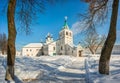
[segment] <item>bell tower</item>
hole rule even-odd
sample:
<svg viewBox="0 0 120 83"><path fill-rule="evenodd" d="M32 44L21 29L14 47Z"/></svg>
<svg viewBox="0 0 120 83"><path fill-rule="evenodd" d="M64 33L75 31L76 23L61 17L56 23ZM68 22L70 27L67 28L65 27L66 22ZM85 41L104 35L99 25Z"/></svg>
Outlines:
<svg viewBox="0 0 120 83"><path fill-rule="evenodd" d="M59 33L61 43L64 44L73 44L73 34L71 30L70 30L68 25L67 22L67 16L65 16L65 19L64 24L62 29Z"/></svg>

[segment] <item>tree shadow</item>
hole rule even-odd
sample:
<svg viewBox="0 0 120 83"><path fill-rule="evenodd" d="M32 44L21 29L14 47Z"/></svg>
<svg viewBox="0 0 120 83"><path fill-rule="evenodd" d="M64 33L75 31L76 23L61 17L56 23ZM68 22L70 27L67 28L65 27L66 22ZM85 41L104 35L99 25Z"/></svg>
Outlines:
<svg viewBox="0 0 120 83"><path fill-rule="evenodd" d="M7 81L7 83L12 83L10 82L17 83L23 83L15 74L14 79L13 81Z"/></svg>
<svg viewBox="0 0 120 83"><path fill-rule="evenodd" d="M34 58L30 58L29 57L26 57L22 58L22 60L18 58L17 60L16 58L17 63L22 64L23 64L22 69L24 70L25 67L26 71L34 71L38 70L43 72L41 73L40 73L36 76L36 80L28 82L31 83L35 83L33 82L37 83L43 81L43 83L49 82L52 81L57 83L57 81L63 82L66 83L71 83L72 80L72 83L74 83L74 81L78 81L75 83L79 82L77 83L85 82L85 73L80 73L74 72L76 73L72 72L74 73L67 71L69 72L64 71L60 71L58 68L62 66L66 66L63 64L66 64L66 61L60 60L62 59L59 60L59 58L52 61L46 61L38 59L39 60L34 60ZM84 70L82 67L82 69L80 68L68 67L66 68L81 70L79 69ZM61 61L63 62L58 62L57 61ZM29 58L29 59L29 61L25 61L28 60L28 59ZM58 63L54 63L56 62L57 62Z"/></svg>
<svg viewBox="0 0 120 83"><path fill-rule="evenodd" d="M44 72L43 74L39 74L36 78L38 79L37 82L40 82L43 81L41 82L45 83L48 82L46 83L53 82L57 83L59 81L61 83L61 82L68 83L85 83L85 72L84 74L82 73L76 73L78 72L74 73L68 72L59 71L58 69L51 67L47 65L42 65L47 67L45 68L47 72L48 70L49 73ZM34 82L36 81L32 81L30 83Z"/></svg>
<svg viewBox="0 0 120 83"><path fill-rule="evenodd" d="M17 83L23 83L15 74L14 78L14 82Z"/></svg>
<svg viewBox="0 0 120 83"><path fill-rule="evenodd" d="M89 68L89 73L90 77L89 75L90 79L89 82L92 83L94 83L96 80L100 82L98 83L102 83L104 80L108 80L108 78L111 80L116 81L120 80L120 75L119 77L120 73L120 63L119 65L120 61L118 60L116 60L112 59L114 60L111 59L110 66L110 72L109 70L110 74L111 75L107 75L101 74L98 72L98 66L99 62L98 61L94 62L89 62L89 64L90 64L88 68ZM113 69L112 70L112 68L113 68ZM91 72L91 70L92 70L92 71Z"/></svg>

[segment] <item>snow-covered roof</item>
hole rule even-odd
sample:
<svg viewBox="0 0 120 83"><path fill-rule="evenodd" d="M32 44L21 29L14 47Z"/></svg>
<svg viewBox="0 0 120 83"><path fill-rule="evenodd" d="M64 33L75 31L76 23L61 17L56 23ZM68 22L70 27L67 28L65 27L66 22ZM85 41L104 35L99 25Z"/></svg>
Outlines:
<svg viewBox="0 0 120 83"><path fill-rule="evenodd" d="M24 48L35 47L39 47L43 46L42 43L31 43L26 45L22 48Z"/></svg>
<svg viewBox="0 0 120 83"><path fill-rule="evenodd" d="M74 44L66 44L72 47L74 47Z"/></svg>
<svg viewBox="0 0 120 83"><path fill-rule="evenodd" d="M82 49L83 49L81 45L79 43L77 47L77 48Z"/></svg>
<svg viewBox="0 0 120 83"><path fill-rule="evenodd" d="M47 44L47 43L42 44L45 45L49 45L57 41L53 41Z"/></svg>

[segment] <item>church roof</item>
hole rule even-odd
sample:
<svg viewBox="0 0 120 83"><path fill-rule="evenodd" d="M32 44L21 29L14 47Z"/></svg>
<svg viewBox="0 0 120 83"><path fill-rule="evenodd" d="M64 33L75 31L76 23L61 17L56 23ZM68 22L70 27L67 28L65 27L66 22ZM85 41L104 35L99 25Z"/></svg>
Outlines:
<svg viewBox="0 0 120 83"><path fill-rule="evenodd" d="M80 46L80 42L77 46L77 48L83 49L81 45Z"/></svg>
<svg viewBox="0 0 120 83"><path fill-rule="evenodd" d="M42 43L31 43L26 45L25 44L24 48L29 48L34 47L32 48L37 47L39 47L37 48L42 47Z"/></svg>

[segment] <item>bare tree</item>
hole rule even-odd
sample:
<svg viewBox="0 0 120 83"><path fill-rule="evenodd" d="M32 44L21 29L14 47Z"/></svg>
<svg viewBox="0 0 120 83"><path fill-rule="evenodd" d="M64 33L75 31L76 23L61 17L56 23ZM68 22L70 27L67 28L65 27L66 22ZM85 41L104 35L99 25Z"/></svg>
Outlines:
<svg viewBox="0 0 120 83"><path fill-rule="evenodd" d="M112 8L112 12L110 26L108 36L104 44L104 46L102 50L100 59L99 64L99 72L102 74L109 74L109 65L111 54L114 44L116 40L116 28L117 22L118 10L119 0L114 0L113 3Z"/></svg>
<svg viewBox="0 0 120 83"><path fill-rule="evenodd" d="M6 73L5 80L10 80L14 79L14 70L15 58L16 50L15 45L16 33L15 20L14 22L15 12L16 4L16 0L9 0L7 11L7 15L8 27L8 37L7 52L7 62Z"/></svg>
<svg viewBox="0 0 120 83"><path fill-rule="evenodd" d="M97 34L98 33L91 31L93 32L88 32L85 37L84 41L82 42L84 46L88 48L92 54L96 54L97 49L100 48L101 48L101 45L102 47L104 43L106 38L104 35L101 36Z"/></svg>
<svg viewBox="0 0 120 83"><path fill-rule="evenodd" d="M110 6L109 7L109 2L113 3L112 4L112 10L111 14L112 13L111 15L110 26L109 30L108 35L105 42L101 52L101 56L99 62L99 72L102 74L109 74L109 63L111 55L112 50L115 42L116 40L116 30L117 20L118 12L119 0L81 0L86 2L89 3L89 15L87 16L81 15L83 16L87 26L90 27L94 28L95 24L102 23L103 23L103 22L108 15L108 9Z"/></svg>
<svg viewBox="0 0 120 83"><path fill-rule="evenodd" d="M7 38L5 33L1 34L0 35L0 50L4 56L5 53L7 53Z"/></svg>
<svg viewBox="0 0 120 83"><path fill-rule="evenodd" d="M28 34L29 34L31 30L30 25L35 21L31 19L36 19L34 18L40 14L37 13L44 13L45 8L45 4L51 3L49 4L56 2L56 0L7 0L7 19L8 23L7 21L8 25L8 37L7 52L7 62L6 73L5 80L14 80L14 70L15 58L16 50L15 45L16 35L17 33L15 23L17 22L21 25L18 27L22 27L21 30L25 31L27 35Z"/></svg>

